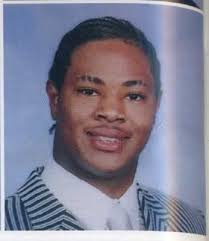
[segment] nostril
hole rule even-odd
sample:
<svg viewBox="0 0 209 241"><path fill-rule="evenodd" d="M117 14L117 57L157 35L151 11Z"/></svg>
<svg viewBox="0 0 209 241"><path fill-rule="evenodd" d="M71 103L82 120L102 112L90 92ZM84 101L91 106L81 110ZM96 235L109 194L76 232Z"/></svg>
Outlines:
<svg viewBox="0 0 209 241"><path fill-rule="evenodd" d="M96 119L99 120L105 120L109 122L119 121L120 122L125 122L125 118L124 115L116 112L110 111L109 112L107 111L105 112L97 112L96 115Z"/></svg>
<svg viewBox="0 0 209 241"><path fill-rule="evenodd" d="M105 114L99 113L97 113L96 116L97 118L102 119L106 119L106 118Z"/></svg>

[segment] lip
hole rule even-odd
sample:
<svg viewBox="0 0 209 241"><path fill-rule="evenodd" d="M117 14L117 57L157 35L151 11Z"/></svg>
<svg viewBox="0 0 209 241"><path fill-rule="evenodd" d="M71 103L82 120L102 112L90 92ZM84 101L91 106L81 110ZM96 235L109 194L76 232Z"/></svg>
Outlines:
<svg viewBox="0 0 209 241"><path fill-rule="evenodd" d="M113 127L109 127L101 126L102 127L97 127L87 130L86 132L90 140L92 147L100 151L107 152L117 152L115 153L121 152L123 148L125 143L130 137L130 133L129 133L125 130L118 128Z"/></svg>
<svg viewBox="0 0 209 241"><path fill-rule="evenodd" d="M111 127L105 127L101 126L103 127L96 127L89 130L87 130L87 134L93 136L102 136L112 138L121 139L125 139L130 137L130 134L126 131L122 129L113 127L109 128Z"/></svg>

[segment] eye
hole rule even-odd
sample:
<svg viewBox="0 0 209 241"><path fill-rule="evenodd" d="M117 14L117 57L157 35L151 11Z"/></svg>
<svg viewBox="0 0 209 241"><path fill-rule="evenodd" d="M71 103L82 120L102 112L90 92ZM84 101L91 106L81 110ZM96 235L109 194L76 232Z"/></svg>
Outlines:
<svg viewBox="0 0 209 241"><path fill-rule="evenodd" d="M140 94L132 93L131 93L129 94L128 94L126 98L131 101L138 101L146 99L144 98L146 97Z"/></svg>
<svg viewBox="0 0 209 241"><path fill-rule="evenodd" d="M83 95L90 96L95 96L99 94L93 89L89 88L81 88L77 90L78 93Z"/></svg>

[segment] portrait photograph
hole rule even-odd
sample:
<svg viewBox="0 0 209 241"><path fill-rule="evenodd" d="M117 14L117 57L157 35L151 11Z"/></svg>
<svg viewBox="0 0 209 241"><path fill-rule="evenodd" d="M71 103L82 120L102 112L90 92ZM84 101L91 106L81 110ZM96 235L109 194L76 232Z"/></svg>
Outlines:
<svg viewBox="0 0 209 241"><path fill-rule="evenodd" d="M204 136L203 22L202 1L182 1L182 4L167 3L160 4L143 1L143 3L40 3L4 4L4 125L5 209L4 218L6 231L25 230L76 230L125 230L175 232L202 235L206 234L206 217Z"/></svg>

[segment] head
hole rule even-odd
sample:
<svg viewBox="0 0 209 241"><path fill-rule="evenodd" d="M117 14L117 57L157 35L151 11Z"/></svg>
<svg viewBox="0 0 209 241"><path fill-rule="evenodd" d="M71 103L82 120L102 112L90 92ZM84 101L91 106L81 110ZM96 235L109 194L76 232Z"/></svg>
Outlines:
<svg viewBox="0 0 209 241"><path fill-rule="evenodd" d="M52 116L56 124L54 142L54 158L66 169L82 176L89 175L98 178L129 177L134 175L139 155L147 142L153 126L161 92L160 73L160 65L154 48L142 32L127 21L108 17L92 19L83 22L64 35L59 45L51 68L49 72L49 80L47 84L47 88Z"/></svg>

